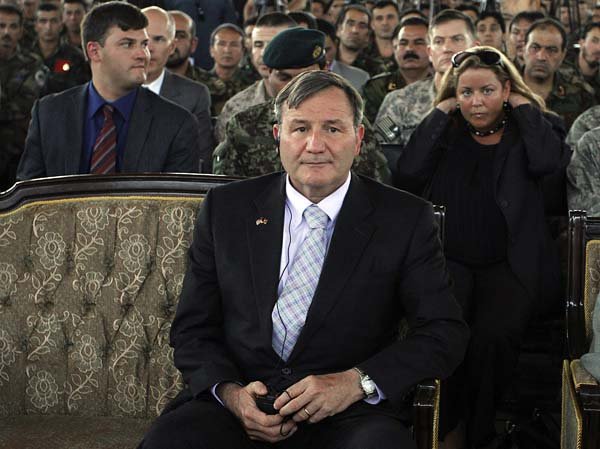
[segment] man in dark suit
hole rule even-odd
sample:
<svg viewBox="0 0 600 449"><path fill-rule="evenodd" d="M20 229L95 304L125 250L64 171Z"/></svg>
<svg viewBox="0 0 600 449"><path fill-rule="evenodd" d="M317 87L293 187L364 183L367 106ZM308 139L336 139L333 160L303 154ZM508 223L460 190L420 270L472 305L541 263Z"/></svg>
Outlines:
<svg viewBox="0 0 600 449"><path fill-rule="evenodd" d="M453 296L430 203L349 172L354 158L358 155L363 135L361 97L343 78L330 72L313 71L300 74L281 91L275 103L277 123L273 128L286 174L277 173L216 188L207 195L198 219L190 252L190 261L171 334L175 362L187 386L152 427L142 444L143 448L225 447L230 448L268 447L271 442L282 448L411 448L415 446L408 435L406 394L423 378L448 376L462 359L469 333ZM407 320L408 336L398 340L400 319ZM278 393L269 413L269 395Z"/></svg>
<svg viewBox="0 0 600 449"><path fill-rule="evenodd" d="M202 162L202 172L210 172L212 161L213 140L210 109L211 105L210 92L205 85L177 75L165 69L166 64L175 47L175 23L171 16L164 10L156 6L150 6L142 10L148 21L147 31L149 36L150 61L147 72L147 79L144 85L155 93L183 107L196 116L199 124L200 144L200 154Z"/></svg>
<svg viewBox="0 0 600 449"><path fill-rule="evenodd" d="M199 140L197 120L186 110L140 87L145 81L150 56L148 51L147 20L138 8L123 2L114 1L96 6L86 16L82 24L83 45L92 70L92 81L59 94L49 96L35 103L24 152L19 163L17 179L85 173L104 174L119 172L197 172L199 161Z"/></svg>

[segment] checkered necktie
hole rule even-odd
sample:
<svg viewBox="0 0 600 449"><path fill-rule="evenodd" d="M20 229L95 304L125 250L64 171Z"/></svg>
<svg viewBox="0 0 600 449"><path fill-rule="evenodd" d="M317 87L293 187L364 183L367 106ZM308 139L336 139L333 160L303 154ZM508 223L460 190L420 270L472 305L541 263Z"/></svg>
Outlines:
<svg viewBox="0 0 600 449"><path fill-rule="evenodd" d="M284 360L288 359L304 325L307 313L317 286L325 256L327 243L326 232L328 217L318 206L312 205L305 209L303 215L310 229L304 241L298 249L290 270L286 283L272 312L273 331L272 338L272 347Z"/></svg>
<svg viewBox="0 0 600 449"><path fill-rule="evenodd" d="M90 173L95 174L109 174L115 172L116 164L116 127L113 118L114 107L108 104L103 105L104 122L103 126L98 135L95 143L93 149L90 169Z"/></svg>

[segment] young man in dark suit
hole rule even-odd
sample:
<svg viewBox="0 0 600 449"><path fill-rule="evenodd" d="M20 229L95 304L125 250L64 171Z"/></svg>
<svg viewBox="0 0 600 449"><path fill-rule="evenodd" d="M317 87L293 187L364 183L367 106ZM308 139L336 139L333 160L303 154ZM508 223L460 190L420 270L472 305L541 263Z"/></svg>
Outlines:
<svg viewBox="0 0 600 449"><path fill-rule="evenodd" d="M415 448L407 430L408 408L404 397L422 378L447 377L462 359L469 334L451 290L431 203L350 172L352 162L359 153L363 134L361 96L341 77L330 72L310 71L297 76L279 94L275 103L277 122L273 130L286 173L275 173L213 189L205 200L197 223L181 297L171 331L175 364L182 373L186 388L146 434L141 448L262 448L278 442L277 448ZM399 322L405 318L409 328L406 338L398 340Z"/></svg>
<svg viewBox="0 0 600 449"><path fill-rule="evenodd" d="M184 109L140 87L145 82L150 55L148 49L147 20L139 9L124 2L112 1L94 7L85 17L82 24L83 46L92 71L92 81L56 95L50 95L35 103L24 151L17 172L17 180L82 173L107 174L118 172L197 172L200 159L198 125L196 118Z"/></svg>

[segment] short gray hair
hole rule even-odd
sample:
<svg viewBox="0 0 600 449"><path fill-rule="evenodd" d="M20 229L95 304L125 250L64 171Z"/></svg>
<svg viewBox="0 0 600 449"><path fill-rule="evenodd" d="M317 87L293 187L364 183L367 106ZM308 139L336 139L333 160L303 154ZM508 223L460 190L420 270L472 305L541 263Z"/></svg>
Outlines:
<svg viewBox="0 0 600 449"><path fill-rule="evenodd" d="M297 76L291 81L280 91L275 100L274 109L277 121L280 125L282 120L282 109L285 104L289 108L296 109L306 100L326 89L333 87L337 88L343 91L347 98L351 107L353 114L353 123L355 128L362 124L364 104L362 98L355 88L345 79L333 72L320 70L311 70L303 73Z"/></svg>

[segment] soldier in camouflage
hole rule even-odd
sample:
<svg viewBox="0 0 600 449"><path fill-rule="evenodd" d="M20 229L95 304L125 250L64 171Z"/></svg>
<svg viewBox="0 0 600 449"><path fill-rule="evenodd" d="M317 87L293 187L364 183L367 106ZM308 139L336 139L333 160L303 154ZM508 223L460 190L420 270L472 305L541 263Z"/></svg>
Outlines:
<svg viewBox="0 0 600 449"><path fill-rule="evenodd" d="M218 26L211 34L210 43L210 53L215 63L211 71L201 70L199 80L208 87L211 95L211 116L218 116L224 105L232 96L250 86L254 81L245 77L239 67L244 51L243 42L245 33L236 25L227 23Z"/></svg>
<svg viewBox="0 0 600 449"><path fill-rule="evenodd" d="M597 105L590 108L582 113L573 123L567 135L566 142L573 148L585 134L600 125L600 105Z"/></svg>
<svg viewBox="0 0 600 449"><path fill-rule="evenodd" d="M378 112L375 124L375 130L380 142L398 144L405 146L414 130L433 107L433 101L444 74L451 65L450 59L453 54L473 46L475 33L474 26L470 18L462 13L455 10L448 9L440 12L433 19L429 28L428 43L430 58L434 72L434 77L417 81L401 89L390 92L385 97Z"/></svg>
<svg viewBox="0 0 600 449"><path fill-rule="evenodd" d="M368 72L372 78L379 74L384 73L395 72L398 68L397 62L394 56L393 39L398 34L394 32L399 22L399 14L398 7L395 1L389 0L378 0L372 10L371 28L373 32L373 38L370 44L367 48L364 53L366 57L371 63L368 69L363 67L359 67Z"/></svg>
<svg viewBox="0 0 600 449"><path fill-rule="evenodd" d="M428 24L426 20L419 17L410 17L403 21L397 28L393 41L395 56L399 67L397 71L377 75L367 82L363 89L363 97L365 101L365 114L369 121L374 122L378 111L386 95L390 92L427 77L431 75L429 59L427 52L427 38Z"/></svg>
<svg viewBox="0 0 600 449"><path fill-rule="evenodd" d="M0 191L7 189L14 183L17 165L23 150L29 122L31 109L45 83L47 70L42 61L34 54L21 51L18 44L23 30L23 18L21 10L11 5L0 5L0 164Z"/></svg>
<svg viewBox="0 0 600 449"><path fill-rule="evenodd" d="M565 30L559 22L551 18L544 18L533 23L527 32L524 59L523 78L525 82L533 91L544 99L548 108L562 117L568 130L576 118L583 112L594 104L594 90L573 71L571 75L559 70L566 54L566 46L567 38Z"/></svg>
<svg viewBox="0 0 600 449"><path fill-rule="evenodd" d="M20 48L30 48L37 38L35 30L35 16L40 0L19 0L19 5L21 6L23 14L23 30L20 42Z"/></svg>
<svg viewBox="0 0 600 449"><path fill-rule="evenodd" d="M64 25L64 29L61 38L61 43L70 45L79 49L81 49L81 23L86 12L86 4L84 0L63 0L62 20Z"/></svg>
<svg viewBox="0 0 600 449"><path fill-rule="evenodd" d="M338 60L344 64L357 67L370 73L369 70L375 70L376 63L366 53L369 42L369 32L371 21L371 13L364 6L356 4L350 4L344 8L337 21L337 35L339 42L336 55Z"/></svg>
<svg viewBox="0 0 600 449"><path fill-rule="evenodd" d="M576 59L576 67L580 76L595 90L595 104L600 104L600 22L591 22L586 25L582 33L582 37L579 41L579 45L580 49Z"/></svg>
<svg viewBox="0 0 600 449"><path fill-rule="evenodd" d="M190 56L194 53L198 43L198 39L196 36L196 25L192 18L184 12L176 10L172 10L167 12L173 20L175 25L175 37L174 41L175 47L167 62L166 67L172 72L178 75L186 77L195 81L199 81L203 70L191 64Z"/></svg>
<svg viewBox="0 0 600 449"><path fill-rule="evenodd" d="M215 150L213 158L213 173L240 176L257 176L282 169L273 134L273 125L277 122L274 110L274 98L249 108L235 115L228 123L226 129L226 138ZM282 32L271 41L264 55L264 63L271 67L268 81L276 93L280 92L292 78L306 71L323 68L325 64L324 47L324 34L319 31L294 28ZM356 171L381 181L389 181L390 176L385 157L380 151L369 124L365 121L366 127L362 150L354 164ZM288 52L288 48L295 48L296 52Z"/></svg>
<svg viewBox="0 0 600 449"><path fill-rule="evenodd" d="M259 18L252 32L252 60L253 64L261 76L261 80L251 85L235 95L226 102L218 117L215 127L215 137L218 142L222 142L225 138L225 128L228 121L236 114L254 105L264 102L275 96L270 85L264 81L269 75L269 69L263 62L263 55L268 45L275 36L280 32L288 28L296 26L296 22L284 14L275 12L266 14Z"/></svg>
<svg viewBox="0 0 600 449"><path fill-rule="evenodd" d="M575 146L573 155L570 164L567 169L567 196L569 209L574 210L586 210L590 216L596 216L600 215L600 127L597 127L584 134Z"/></svg>
<svg viewBox="0 0 600 449"><path fill-rule="evenodd" d="M88 65L81 51L72 45L60 43L60 33L63 26L60 9L57 5L50 3L41 3L36 14L36 30L38 37L30 50L42 58L49 71L48 79L41 95L56 93L87 82L91 79L91 73Z"/></svg>

